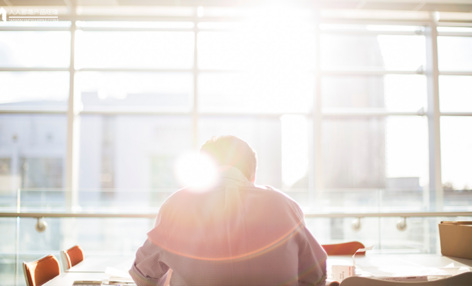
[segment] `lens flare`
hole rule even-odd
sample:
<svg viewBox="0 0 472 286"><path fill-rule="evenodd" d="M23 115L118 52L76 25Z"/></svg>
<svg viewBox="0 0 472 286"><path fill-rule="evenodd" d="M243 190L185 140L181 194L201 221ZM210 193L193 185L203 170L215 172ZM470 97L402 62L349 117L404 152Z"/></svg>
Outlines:
<svg viewBox="0 0 472 286"><path fill-rule="evenodd" d="M217 169L216 165L213 160L206 155L193 152L182 154L177 160L175 167L175 172L177 179L182 186L187 186L192 190L199 191L203 191L208 189L217 184Z"/></svg>

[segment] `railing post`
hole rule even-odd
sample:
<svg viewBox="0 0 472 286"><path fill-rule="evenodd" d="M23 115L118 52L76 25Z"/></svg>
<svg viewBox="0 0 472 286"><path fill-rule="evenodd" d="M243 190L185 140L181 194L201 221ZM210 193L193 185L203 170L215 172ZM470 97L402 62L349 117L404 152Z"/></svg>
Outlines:
<svg viewBox="0 0 472 286"><path fill-rule="evenodd" d="M438 12L431 12L430 15L431 20L429 26L426 27L426 63L427 89L427 98L428 106L427 110L428 124L429 160L429 211L442 211L443 205L444 194L442 186L441 169L440 126L439 88L438 46L437 18ZM437 238L433 235L429 239L430 244L429 251L433 254L436 250ZM429 234L434 233L437 228L435 220L429 218Z"/></svg>
<svg viewBox="0 0 472 286"><path fill-rule="evenodd" d="M193 77L193 94L192 117L192 129L193 139L192 137L193 148L198 151L198 139L199 141L198 133L199 135L198 128L199 113L198 108L198 78L199 74L198 63L198 48L197 50L198 42L198 31L199 33L198 24L199 23L198 16L199 18L198 11L198 7L194 7L194 22L193 20L194 26L194 52L193 71L192 69Z"/></svg>
<svg viewBox="0 0 472 286"><path fill-rule="evenodd" d="M19 245L20 221L20 217L16 217L16 228L15 247L15 275L14 282L15 280L15 285L18 285L18 273L19 253ZM17 204L16 208L18 213L22 212L21 211L21 190L19 187L17 190Z"/></svg>
<svg viewBox="0 0 472 286"><path fill-rule="evenodd" d="M80 100L80 97L76 98L75 93L75 38L76 24L74 19L71 23L70 32L71 39L70 46L69 87L68 109L67 114L67 141L66 168L65 193L67 209L70 211L74 211L78 203L78 187L79 143L80 127L79 123L78 106L75 102ZM75 17L75 7L71 6L71 15Z"/></svg>
<svg viewBox="0 0 472 286"><path fill-rule="evenodd" d="M315 30L315 89L312 114L313 133L312 134L313 142L312 153L311 174L309 177L309 202L310 208L315 208L315 204L319 202L322 196L324 187L323 176L323 165L322 142L322 105L321 82L322 81L321 74L321 45L320 40L321 36L320 27L320 15L318 10L314 10Z"/></svg>
<svg viewBox="0 0 472 286"><path fill-rule="evenodd" d="M427 93L427 105L429 154L429 207L430 211L441 211L443 206L443 193L441 173L440 125L439 90L439 78L438 55L438 37L436 13L430 13L431 19L430 25L426 29L426 59Z"/></svg>

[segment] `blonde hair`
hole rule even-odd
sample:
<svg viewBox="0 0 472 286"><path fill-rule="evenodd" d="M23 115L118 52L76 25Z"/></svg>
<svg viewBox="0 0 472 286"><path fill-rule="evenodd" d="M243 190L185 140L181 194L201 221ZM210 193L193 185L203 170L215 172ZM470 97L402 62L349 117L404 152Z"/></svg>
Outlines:
<svg viewBox="0 0 472 286"><path fill-rule="evenodd" d="M201 147L200 152L205 153L212 157L219 166L228 165L239 169L250 181L254 179L257 163L256 154L247 142L235 136L229 135L223 136L214 136Z"/></svg>

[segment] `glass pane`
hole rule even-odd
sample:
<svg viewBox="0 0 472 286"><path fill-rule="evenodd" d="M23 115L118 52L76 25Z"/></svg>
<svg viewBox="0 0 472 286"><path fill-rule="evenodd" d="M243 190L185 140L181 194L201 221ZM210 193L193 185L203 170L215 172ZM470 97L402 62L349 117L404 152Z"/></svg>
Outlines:
<svg viewBox="0 0 472 286"><path fill-rule="evenodd" d="M191 107L193 100L193 78L191 73L161 73L139 72L79 72L76 76L76 89L79 93L84 110L97 110L121 109L142 111L151 110L174 111L188 111Z"/></svg>
<svg viewBox="0 0 472 286"><path fill-rule="evenodd" d="M377 31L381 32L386 31L405 31L412 32L420 30L421 31L424 27L416 26L404 26L382 25L366 25L344 24L329 24L323 23L325 24L320 24L320 29L324 31Z"/></svg>
<svg viewBox="0 0 472 286"><path fill-rule="evenodd" d="M421 191L428 182L427 139L427 126L426 119L421 117L390 117L386 118L356 119L343 120L339 119L327 119L323 121L324 182L326 189L353 188L363 189L376 188L374 189Z"/></svg>
<svg viewBox="0 0 472 286"><path fill-rule="evenodd" d="M2 234L0 241L0 254L2 258L0 261L0 278L3 285L15 285L15 277L16 255L15 251L16 243L16 234L17 218L0 218L0 230ZM22 277L18 276L19 278L23 278L23 284L25 279Z"/></svg>
<svg viewBox="0 0 472 286"><path fill-rule="evenodd" d="M379 225L380 231L380 242L378 248L387 253L429 253L433 254L437 253L439 242L438 223L441 221L436 218L417 218L411 217L406 220L406 228L402 232L397 228L397 224L400 220L394 217L384 217L380 219Z"/></svg>
<svg viewBox="0 0 472 286"><path fill-rule="evenodd" d="M70 62L70 32L64 31L0 31L0 67L68 67Z"/></svg>
<svg viewBox="0 0 472 286"><path fill-rule="evenodd" d="M76 68L158 68L181 69L189 69L193 67L193 62L194 32L154 32L148 31L128 32L76 31Z"/></svg>
<svg viewBox="0 0 472 286"><path fill-rule="evenodd" d="M0 189L7 190L14 192L19 188L37 189L40 188L64 188L65 174L66 142L66 130L67 119L65 115L5 115L0 115ZM25 196L21 199L27 199Z"/></svg>
<svg viewBox="0 0 472 286"><path fill-rule="evenodd" d="M0 72L0 106L23 107L35 107L39 108L48 107L57 107L66 108L69 94L69 72Z"/></svg>
<svg viewBox="0 0 472 286"><path fill-rule="evenodd" d="M441 117L441 149L442 171L443 188L447 191L450 190L472 190L472 166L470 163L472 160L472 133L468 131L472 130L472 117Z"/></svg>
<svg viewBox="0 0 472 286"><path fill-rule="evenodd" d="M66 239L74 241L83 249L86 254L93 255L126 255L131 257L135 256L136 250L141 247L146 238L146 233L154 227L154 219L125 219L103 219L97 218L83 219L60 219L62 229L68 227L75 230L72 234L66 233L61 243L62 245ZM128 271L130 267L129 265L123 266L122 271ZM123 236L122 233L125 228L130 235Z"/></svg>
<svg viewBox="0 0 472 286"><path fill-rule="evenodd" d="M250 32L200 32L198 35L198 66L202 69L241 70L314 70L315 58L315 40L314 33L310 31L285 29L277 30L254 29Z"/></svg>
<svg viewBox="0 0 472 286"><path fill-rule="evenodd" d="M199 107L201 111L208 112L260 112L264 113L271 112L308 112L312 109L314 93L314 78L313 74L288 72L269 72L238 73L201 73L199 77Z"/></svg>
<svg viewBox="0 0 472 286"><path fill-rule="evenodd" d="M95 211L108 207L112 207L141 212L145 209L158 207L169 194L182 187L175 177L174 168L177 159L184 153L192 150L192 122L190 117L182 116L133 116L119 115L113 116L91 115L82 115L80 123L80 152L79 185L82 193L80 200L83 208L91 208Z"/></svg>
<svg viewBox="0 0 472 286"><path fill-rule="evenodd" d="M472 112L472 97L471 93L472 87L472 76L439 76L439 83L440 105L441 111L451 111Z"/></svg>
<svg viewBox="0 0 472 286"><path fill-rule="evenodd" d="M426 107L426 80L425 76L419 75L386 75L384 76L327 76L322 78L322 97L323 107L332 108L383 108L395 110L411 110L416 111L422 107Z"/></svg>
<svg viewBox="0 0 472 286"><path fill-rule="evenodd" d="M311 218L306 220L306 226L312 233L320 244L326 244L343 243L347 241L360 241L367 246L374 244L378 250L380 236L379 229L380 225L379 222L379 218L363 218L361 221L361 229L355 230L351 227L353 220L352 218Z"/></svg>
<svg viewBox="0 0 472 286"><path fill-rule="evenodd" d="M425 64L425 40L424 36L410 36L388 35L371 36L369 35L347 35L323 34L321 38L321 63L323 68L328 69L339 69L346 68L350 69L359 68L371 68L391 70L416 70L421 66Z"/></svg>
<svg viewBox="0 0 472 286"><path fill-rule="evenodd" d="M472 71L472 53L470 52L472 49L472 37L438 37L438 52L439 70L466 71Z"/></svg>

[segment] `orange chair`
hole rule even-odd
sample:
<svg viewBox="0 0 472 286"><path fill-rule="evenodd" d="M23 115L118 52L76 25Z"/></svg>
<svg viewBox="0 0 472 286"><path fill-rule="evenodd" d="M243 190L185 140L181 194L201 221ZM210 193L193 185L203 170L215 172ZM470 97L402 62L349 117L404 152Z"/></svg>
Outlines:
<svg viewBox="0 0 472 286"><path fill-rule="evenodd" d="M330 244L322 245L322 246L328 255L353 255L357 250L361 248L365 248L365 247L362 243L355 241L351 242L350 242L335 244ZM358 252L357 255L365 255L365 252Z"/></svg>
<svg viewBox="0 0 472 286"><path fill-rule="evenodd" d="M40 286L44 284L54 278L60 274L60 269L58 260L52 255L48 255L38 260L27 263L23 261L23 266L24 274L27 286Z"/></svg>
<svg viewBox="0 0 472 286"><path fill-rule="evenodd" d="M69 269L84 260L84 257L82 249L77 245L76 245L67 250L63 251L61 251L61 258L63 265L63 267L64 271Z"/></svg>

